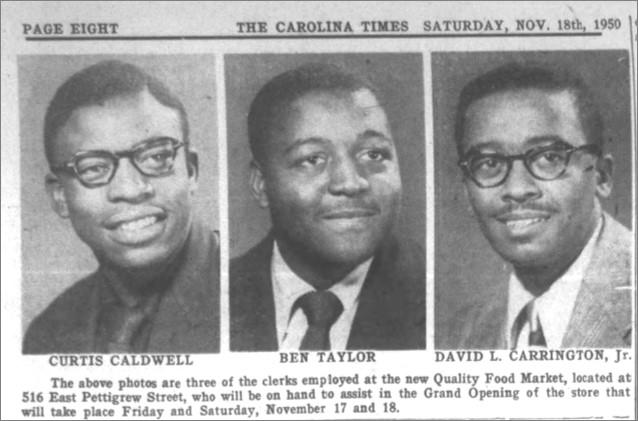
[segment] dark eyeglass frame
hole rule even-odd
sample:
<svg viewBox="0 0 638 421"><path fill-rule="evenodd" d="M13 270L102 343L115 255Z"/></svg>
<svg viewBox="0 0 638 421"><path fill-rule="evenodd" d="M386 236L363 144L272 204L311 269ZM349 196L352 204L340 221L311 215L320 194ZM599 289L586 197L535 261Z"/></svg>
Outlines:
<svg viewBox="0 0 638 421"><path fill-rule="evenodd" d="M167 174L172 170L172 166L159 174L146 172L140 167L135 158L137 154L146 150L161 141L169 141L172 148L172 159L176 158L177 152L181 147L185 146L185 143L170 137L158 137L141 143L131 149L120 151L96 150L80 151L74 154L72 158L66 162L56 166L51 167L51 172L66 172L74 176L84 186L88 188L97 188L108 184L111 182L119 167L119 160L127 157L132 164L142 175L150 177L161 177ZM96 156L99 155L111 158L113 162L113 169L107 180L95 183L91 182L87 183L80 175L78 164L81 159L90 156Z"/></svg>
<svg viewBox="0 0 638 421"><path fill-rule="evenodd" d="M601 148L595 144L588 144L576 147L566 143L559 143L546 146L531 148L522 154L510 155L506 155L498 153L489 153L485 154L479 153L471 153L467 155L458 162L466 177L470 178L476 185L482 188L488 188L497 187L505 183L511 172L514 161L519 160L523 161L525 167L530 174L535 178L539 180L548 181L554 180L562 176L567 171L572 154L577 151L584 151L600 157L602 153ZM507 168L501 180L493 184L488 184L482 183L474 177L470 168L471 160L477 157L484 158L493 158L506 162ZM551 177L542 177L534 173L530 162L531 158L539 154L548 151L557 151L566 152L565 162L563 170Z"/></svg>

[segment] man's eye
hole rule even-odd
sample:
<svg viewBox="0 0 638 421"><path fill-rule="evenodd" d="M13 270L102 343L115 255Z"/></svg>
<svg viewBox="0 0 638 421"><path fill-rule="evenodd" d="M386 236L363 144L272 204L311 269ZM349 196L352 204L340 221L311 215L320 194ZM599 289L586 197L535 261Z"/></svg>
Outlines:
<svg viewBox="0 0 638 421"><path fill-rule="evenodd" d="M501 164L500 160L494 158L488 157L484 157L486 158L482 158L475 160L473 167L479 169L491 169L499 167Z"/></svg>
<svg viewBox="0 0 638 421"><path fill-rule="evenodd" d="M135 158L137 164L142 167L143 171L154 172L164 171L172 167L173 162L175 155L173 149L161 148L154 148L144 152Z"/></svg>
<svg viewBox="0 0 638 421"><path fill-rule="evenodd" d="M84 162L80 163L76 166L78 177L84 180L89 181L96 181L101 180L108 176L112 170L112 164L105 162L101 162L90 162L88 163Z"/></svg>
<svg viewBox="0 0 638 421"><path fill-rule="evenodd" d="M142 162L147 161L163 162L167 160L172 158L173 152L169 149L154 149L146 151L140 154L138 159Z"/></svg>
<svg viewBox="0 0 638 421"><path fill-rule="evenodd" d="M297 165L304 167L315 167L321 165L325 162L325 158L323 156L316 154L317 155L313 155L307 156L302 158L297 161Z"/></svg>
<svg viewBox="0 0 638 421"><path fill-rule="evenodd" d="M153 154L149 156L149 158L158 162L163 162L171 158L173 156L172 155L171 151L162 151Z"/></svg>
<svg viewBox="0 0 638 421"><path fill-rule="evenodd" d="M565 158L563 153L558 151L554 151L548 150L550 151L545 151L535 156L534 160L540 163L555 164L563 162Z"/></svg>
<svg viewBox="0 0 638 421"><path fill-rule="evenodd" d="M390 154L388 151L380 149L370 149L372 150L365 151L362 156L364 160L375 161L382 161L390 158Z"/></svg>
<svg viewBox="0 0 638 421"><path fill-rule="evenodd" d="M107 164L94 164L86 166L81 166L78 170L79 173L83 175L93 175L97 174L106 173L110 170L110 166Z"/></svg>

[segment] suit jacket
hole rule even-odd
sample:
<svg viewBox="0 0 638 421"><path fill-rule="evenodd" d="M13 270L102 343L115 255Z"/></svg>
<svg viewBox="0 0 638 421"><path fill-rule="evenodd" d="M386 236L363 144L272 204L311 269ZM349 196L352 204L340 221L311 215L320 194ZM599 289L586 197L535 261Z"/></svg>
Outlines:
<svg viewBox="0 0 638 421"><path fill-rule="evenodd" d="M153 319L149 342L146 352L175 353L219 352L219 254L218 240L212 232L198 223L193 223L186 247L184 257L168 290L164 292ZM24 338L23 354L74 353L88 353L99 352L96 346L97 322L106 288L104 274L99 270L73 285L52 302L31 324Z"/></svg>
<svg viewBox="0 0 638 421"><path fill-rule="evenodd" d="M425 269L423 253L419 246L400 244L393 236L383 244L375 255L361 290L358 305L347 344L348 349L400 350L405 349L425 349ZM271 277L271 260L273 248L273 237L269 236L241 257L232 260L230 266L230 345L232 351L277 351L278 347L274 298Z"/></svg>
<svg viewBox="0 0 638 421"><path fill-rule="evenodd" d="M606 213L603 216L603 226L596 242L592 256L576 299L574 308L561 347L565 348L574 347L586 348L590 347L611 348L631 346L631 275L630 271L631 255L631 232ZM508 289L505 285L489 304L473 305L459 312L449 333L453 338L449 343L457 343L456 348L502 349L507 347L507 299Z"/></svg>

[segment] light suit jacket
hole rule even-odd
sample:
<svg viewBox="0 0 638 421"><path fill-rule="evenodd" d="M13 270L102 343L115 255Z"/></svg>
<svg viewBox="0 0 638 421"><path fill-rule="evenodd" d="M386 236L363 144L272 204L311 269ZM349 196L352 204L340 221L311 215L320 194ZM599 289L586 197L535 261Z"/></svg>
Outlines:
<svg viewBox="0 0 638 421"><path fill-rule="evenodd" d="M561 348L596 347L605 348L630 347L632 334L631 321L631 232L615 220L606 212L603 216L603 225L575 303L565 336L562 341ZM482 349L502 349L507 347L507 299L508 288L504 286L488 304L477 304L466 307L457 314L449 331L450 338L445 342L449 344L458 344L449 348Z"/></svg>

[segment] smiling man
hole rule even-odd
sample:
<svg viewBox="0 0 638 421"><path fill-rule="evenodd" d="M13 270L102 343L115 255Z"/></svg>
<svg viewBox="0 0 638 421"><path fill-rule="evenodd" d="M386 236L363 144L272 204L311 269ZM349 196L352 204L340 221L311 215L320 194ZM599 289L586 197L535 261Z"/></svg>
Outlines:
<svg viewBox="0 0 638 421"><path fill-rule="evenodd" d="M451 329L461 348L584 347L628 347L631 341L631 301L630 290L631 233L601 208L599 199L608 197L612 188L612 158L603 151L603 122L592 93L580 79L564 72L538 66L511 64L496 69L471 81L462 91L457 109L456 140L467 193L482 231L496 252L514 267L504 297L495 297L489 305L472 305L455 318L460 325Z"/></svg>
<svg viewBox="0 0 638 421"><path fill-rule="evenodd" d="M90 247L99 263L99 269L67 290L33 321L25 336L23 350L27 354L99 352L218 352L218 280L219 264L217 236L193 218L192 197L196 189L198 166L197 156L189 146L189 128L185 107L161 82L133 65L117 61L103 61L76 73L58 89L47 110L44 131L45 149L51 172L45 179L55 212L62 218L69 219L77 235Z"/></svg>
<svg viewBox="0 0 638 421"><path fill-rule="evenodd" d="M417 349L425 347L424 274L424 257L418 246L399 241L390 233L401 203L401 183L397 153L389 122L377 91L366 81L330 65L309 64L279 75L263 86L251 104L248 120L249 141L253 157L250 172L250 190L260 206L270 210L272 233L250 251L230 263L231 351L259 351L283 349Z"/></svg>

